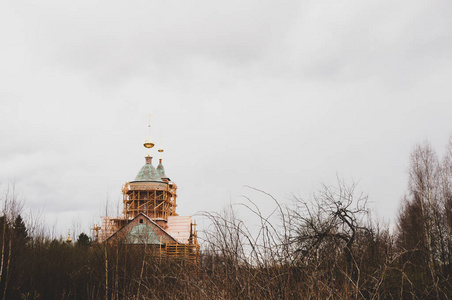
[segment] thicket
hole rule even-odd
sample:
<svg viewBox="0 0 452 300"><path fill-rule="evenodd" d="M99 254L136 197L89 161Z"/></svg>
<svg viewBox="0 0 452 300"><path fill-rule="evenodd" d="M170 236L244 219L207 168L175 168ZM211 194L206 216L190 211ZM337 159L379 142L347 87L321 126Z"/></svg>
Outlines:
<svg viewBox="0 0 452 300"><path fill-rule="evenodd" d="M4 299L448 299L452 296L452 139L444 156L441 160L427 142L415 147L410 158L408 189L403 198L395 230L391 230L372 219L366 196L357 192L356 185L340 181L334 186L324 186L308 201L296 198L292 204L283 205L262 190L263 195L273 200L276 211L266 216L250 198L242 205L243 209L257 218L260 224L257 230L249 227L249 222L241 220L231 208L223 213L202 213L212 224L201 235L202 252L198 265L181 260L164 260L152 255L147 246L116 244L93 244L84 233L71 245L62 240L50 239L26 226L20 214L21 210L13 193L5 193L3 213L0 219L0 297Z"/></svg>

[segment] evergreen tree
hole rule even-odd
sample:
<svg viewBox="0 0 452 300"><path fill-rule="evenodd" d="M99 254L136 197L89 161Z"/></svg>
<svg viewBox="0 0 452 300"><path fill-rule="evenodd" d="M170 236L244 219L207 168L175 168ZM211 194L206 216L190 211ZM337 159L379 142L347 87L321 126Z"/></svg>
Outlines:
<svg viewBox="0 0 452 300"><path fill-rule="evenodd" d="M89 246L90 244L90 240L88 236L84 233L82 233L78 236L77 243L76 241L78 247L79 246Z"/></svg>
<svg viewBox="0 0 452 300"><path fill-rule="evenodd" d="M28 232L26 228L25 224L20 214L16 217L13 227L13 230L15 238L19 245L25 245L29 239Z"/></svg>

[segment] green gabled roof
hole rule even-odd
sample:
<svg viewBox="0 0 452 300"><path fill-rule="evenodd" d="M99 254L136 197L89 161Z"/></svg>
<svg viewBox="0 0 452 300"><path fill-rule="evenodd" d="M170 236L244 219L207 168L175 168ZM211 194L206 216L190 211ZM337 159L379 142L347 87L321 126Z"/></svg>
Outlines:
<svg viewBox="0 0 452 300"><path fill-rule="evenodd" d="M127 231L129 227L133 226L126 236L123 241L124 243L133 244L154 244L167 243L163 240L171 240L171 242L177 242L177 239L175 238L146 215L141 212L133 218L130 222L114 233L109 237L108 237L107 241L121 236L121 232ZM140 218L144 218L145 223L138 224L134 225L132 224L135 220ZM164 234L159 240L155 230L161 230ZM142 225L138 227L137 225ZM143 227L143 225L147 227Z"/></svg>
<svg viewBox="0 0 452 300"><path fill-rule="evenodd" d="M159 174L152 164L151 161L152 161L152 157L146 157L146 164L141 168L134 181L140 181L147 182L151 181L158 182L163 182L163 181L159 175Z"/></svg>
<svg viewBox="0 0 452 300"><path fill-rule="evenodd" d="M124 241L125 244L158 244L163 245L159 240L157 236L153 230L148 226L144 224L139 224L135 226L134 226L127 235Z"/></svg>

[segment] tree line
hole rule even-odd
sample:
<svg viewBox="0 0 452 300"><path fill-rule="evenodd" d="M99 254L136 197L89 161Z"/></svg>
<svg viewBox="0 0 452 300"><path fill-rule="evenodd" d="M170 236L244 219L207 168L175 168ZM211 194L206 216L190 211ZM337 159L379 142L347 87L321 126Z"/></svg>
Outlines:
<svg viewBox="0 0 452 300"><path fill-rule="evenodd" d="M176 259L166 260L152 254L146 246L125 245L119 242L115 244L93 244L83 232L72 245L61 239L52 239L36 232L22 219L20 206L9 192L3 196L4 207L0 222L0 298L5 299L271 299L449 299L452 295L452 138L441 158L427 141L415 146L410 156L407 191L402 198L395 227L391 228L373 219L366 195L357 192L357 185L339 179L336 185L325 185L310 199L295 198L293 203L284 204L263 191L259 191L274 202L275 212L265 216L253 199L247 199L241 207L259 220L258 228L251 228L248 222L239 218L233 209L227 209L223 212L207 212L201 213L211 224L200 233L202 252L198 264Z"/></svg>

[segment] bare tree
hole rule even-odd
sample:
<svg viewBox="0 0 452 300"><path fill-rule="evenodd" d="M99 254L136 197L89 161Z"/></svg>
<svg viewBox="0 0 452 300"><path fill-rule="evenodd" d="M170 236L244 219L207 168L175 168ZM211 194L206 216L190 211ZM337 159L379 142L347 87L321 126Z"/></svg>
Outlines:
<svg viewBox="0 0 452 300"><path fill-rule="evenodd" d="M307 201L296 199L295 208L290 211L291 222L294 226L291 231L291 242L293 249L293 259L295 265L306 266L316 266L316 269L323 268L329 271L328 280L333 281L341 280L350 284L357 296L359 292L360 269L356 252L354 248L359 236L370 232L370 228L366 226L370 219L366 195L356 193L356 182L348 185L343 181L338 179L337 187L324 185L320 191L313 196L313 200Z"/></svg>
<svg viewBox="0 0 452 300"><path fill-rule="evenodd" d="M407 271L407 276L411 276L414 286L424 286L426 291L422 293L427 296L432 292L437 299L443 296L446 289L450 289L448 279L451 275L451 252L452 191L452 138L450 139L444 159L440 161L431 145L427 142L417 145L411 155L409 175L408 193L404 196L402 206L399 214L397 240L399 252L406 252L401 257L401 263L406 264L410 267L411 271Z"/></svg>
<svg viewBox="0 0 452 300"><path fill-rule="evenodd" d="M10 276L10 272L12 252L12 242L13 236L12 225L19 214L23 208L23 204L18 199L14 182L12 186L8 186L6 189L3 200L4 204L2 213L3 217L2 240L1 252L0 275L0 281L4 285L3 292L3 299L5 299Z"/></svg>

